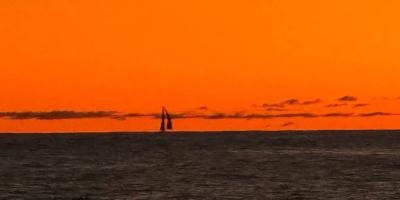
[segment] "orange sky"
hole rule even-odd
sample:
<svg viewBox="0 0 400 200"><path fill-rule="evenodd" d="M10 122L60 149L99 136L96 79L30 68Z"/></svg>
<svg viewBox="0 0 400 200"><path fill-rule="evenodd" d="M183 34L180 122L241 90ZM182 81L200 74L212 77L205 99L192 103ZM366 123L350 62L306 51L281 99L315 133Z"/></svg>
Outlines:
<svg viewBox="0 0 400 200"><path fill-rule="evenodd" d="M297 1L256 0L244 1L211 0L195 1L172 0L168 1L96 0L8 0L0 2L0 118L0 132L97 131L157 130L160 122L152 117L128 118L124 120L116 120L111 117L94 118L41 120L34 117L30 119L20 119L14 116L26 111L37 112L61 111L65 110L81 113L92 111L117 111L119 116L128 113L158 113L162 104L166 105L172 113L196 112L204 117L183 119L175 120L176 130L317 129L389 129L400 128L400 89L398 78L400 74L400 25L400 2L396 0L377 1L355 0L323 1L319 0ZM299 103L295 105L281 105L280 111L269 110L261 104L278 104L289 99L299 99ZM297 117L279 117L280 114L309 113L319 115L311 118ZM241 117L227 117L223 119L204 119L219 113L231 115L241 111ZM352 113L347 117L322 117L330 113ZM274 117L243 119L252 114L272 115ZM337 101L345 95L357 97L355 101ZM313 105L301 105L302 101L321 100ZM348 104L332 108L327 104ZM354 104L368 104L361 107L353 108ZM208 108L199 110L200 105Z"/></svg>

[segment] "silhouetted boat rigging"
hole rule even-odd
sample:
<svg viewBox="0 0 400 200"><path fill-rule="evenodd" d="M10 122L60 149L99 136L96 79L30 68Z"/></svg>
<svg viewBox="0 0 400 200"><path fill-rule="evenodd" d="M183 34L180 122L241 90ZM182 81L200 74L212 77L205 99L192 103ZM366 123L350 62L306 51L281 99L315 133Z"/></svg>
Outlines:
<svg viewBox="0 0 400 200"><path fill-rule="evenodd" d="M165 132L167 130L172 130L172 121L170 116L168 112L165 107L162 107L161 120L161 125L160 130L161 132ZM165 127L165 119L167 119L167 123Z"/></svg>

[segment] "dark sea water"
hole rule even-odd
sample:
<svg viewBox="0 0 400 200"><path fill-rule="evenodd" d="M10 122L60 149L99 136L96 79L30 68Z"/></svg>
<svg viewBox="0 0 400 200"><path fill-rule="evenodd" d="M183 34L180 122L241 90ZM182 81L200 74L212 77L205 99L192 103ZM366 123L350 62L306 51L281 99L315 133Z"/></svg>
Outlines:
<svg viewBox="0 0 400 200"><path fill-rule="evenodd" d="M215 132L211 133L139 134L116 133L105 134L0 134L0 199L299 199L400 199L400 131L307 131L305 132Z"/></svg>

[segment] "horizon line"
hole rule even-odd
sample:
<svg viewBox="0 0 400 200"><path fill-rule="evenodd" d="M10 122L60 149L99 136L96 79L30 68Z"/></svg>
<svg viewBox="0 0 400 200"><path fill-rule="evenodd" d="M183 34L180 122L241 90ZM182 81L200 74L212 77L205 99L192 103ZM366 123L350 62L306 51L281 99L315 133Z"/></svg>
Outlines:
<svg viewBox="0 0 400 200"><path fill-rule="evenodd" d="M340 131L338 132L347 131L353 132L356 131L363 131L367 132L382 131L389 131L400 132L400 129L286 129L282 130L189 130L173 131L169 131L165 133L168 134L191 133L222 133L231 132L235 133L246 132L267 132L265 133L272 132L319 132ZM74 132L66 131L62 131L58 132L58 131L49 132L45 131L41 132L0 132L0 135L9 134L160 134L160 131L153 130L155 131L145 130L147 131L78 131Z"/></svg>

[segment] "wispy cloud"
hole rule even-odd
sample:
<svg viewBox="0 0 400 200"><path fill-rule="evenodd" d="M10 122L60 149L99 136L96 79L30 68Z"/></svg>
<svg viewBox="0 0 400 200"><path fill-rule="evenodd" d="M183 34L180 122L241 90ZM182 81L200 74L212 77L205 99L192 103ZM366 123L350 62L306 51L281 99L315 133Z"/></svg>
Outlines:
<svg viewBox="0 0 400 200"><path fill-rule="evenodd" d="M288 113L284 114L281 114L273 116L276 118L298 118L296 117L305 118L313 118L318 117L318 115L310 113Z"/></svg>
<svg viewBox="0 0 400 200"><path fill-rule="evenodd" d="M293 122L288 122L283 124L282 123L281 127L286 127L291 126L296 124Z"/></svg>
<svg viewBox="0 0 400 200"><path fill-rule="evenodd" d="M287 106L300 105L311 105L320 103L322 101L319 99L309 100L305 101L301 101L293 98L294 99L289 99L279 103L266 103L261 105L261 107L268 108L283 108Z"/></svg>
<svg viewBox="0 0 400 200"><path fill-rule="evenodd" d="M262 104L261 107L270 108L271 107L280 108L284 107L284 104L278 103L280 104L270 104L264 103L266 104Z"/></svg>
<svg viewBox="0 0 400 200"><path fill-rule="evenodd" d="M297 99L289 99L283 102L282 103L282 104L287 105L296 105L300 104L300 101Z"/></svg>
<svg viewBox="0 0 400 200"><path fill-rule="evenodd" d="M357 101L358 99L356 97L352 96L344 96L336 100L341 101Z"/></svg>
<svg viewBox="0 0 400 200"><path fill-rule="evenodd" d="M117 112L113 111L100 111L88 112L66 111L51 111L47 112L0 112L0 117L3 118L11 119L16 120L26 120L30 119L43 120L53 120L74 119L97 118L112 118L116 116L117 116Z"/></svg>
<svg viewBox="0 0 400 200"><path fill-rule="evenodd" d="M280 112L287 111L287 109L279 108L268 108L264 110L274 112Z"/></svg>
<svg viewBox="0 0 400 200"><path fill-rule="evenodd" d="M351 107L355 108L364 107L369 106L369 104L363 103L358 103L360 104L356 104Z"/></svg>
<svg viewBox="0 0 400 200"><path fill-rule="evenodd" d="M125 120L129 118L133 118L150 117L156 117L157 114L150 114L134 113L129 113L125 114L115 114L112 116L111 117L112 119L121 120Z"/></svg>
<svg viewBox="0 0 400 200"><path fill-rule="evenodd" d="M170 114L172 118L179 119L196 119L194 118L203 119L212 119L216 120L221 119L261 119L284 118L312 118L317 117L319 116L311 113L294 113L274 114L252 113L246 113L242 112L230 113L218 112L209 114L199 113L192 113L186 112L188 113L176 113ZM150 117L155 118L157 119L161 117L160 114L138 114L134 113L136 114L129 114L119 115L113 116L113 118L118 119L123 119L141 117Z"/></svg>
<svg viewBox="0 0 400 200"><path fill-rule="evenodd" d="M329 104L324 107L330 108L332 108L346 106L349 104L345 103L340 103L342 104Z"/></svg>
<svg viewBox="0 0 400 200"><path fill-rule="evenodd" d="M314 99L316 100L305 101L300 104L304 105L311 105L320 103L322 101L319 99Z"/></svg>
<svg viewBox="0 0 400 200"><path fill-rule="evenodd" d="M374 100L400 100L400 97L374 97L376 98L371 98Z"/></svg>
<svg viewBox="0 0 400 200"><path fill-rule="evenodd" d="M278 119L301 118L313 118L346 117L368 117L391 116L400 116L400 114L384 112L374 112L354 114L355 113L343 113L341 112L317 114L313 113L283 113L277 114L263 113L241 112L226 113L224 112L207 113L185 112L180 113L170 113L171 117L175 119L204 119L209 120L232 119L244 119L248 120L257 119ZM157 119L161 118L160 113L121 113L114 111L93 111L89 112L75 111L50 111L48 112L0 112L0 118L15 120L56 120L79 119L104 118L118 120L126 120L132 118L141 118L145 117L150 118Z"/></svg>
<svg viewBox="0 0 400 200"><path fill-rule="evenodd" d="M327 113L320 116L324 117L352 117L353 115L353 113Z"/></svg>
<svg viewBox="0 0 400 200"><path fill-rule="evenodd" d="M198 110L202 110L202 111L210 109L206 106L201 106L196 108Z"/></svg>
<svg viewBox="0 0 400 200"><path fill-rule="evenodd" d="M371 112L367 113L362 113L357 116L364 117L368 117L383 116L393 116L400 115L400 114L391 113L383 112Z"/></svg>
<svg viewBox="0 0 400 200"><path fill-rule="evenodd" d="M217 112L219 113L207 114L181 114L180 113L179 118L192 118L213 119L262 119L283 118L312 118L317 117L319 116L311 113L293 113L275 114L277 115L272 114L252 113L245 113L241 112L233 113L227 113Z"/></svg>

